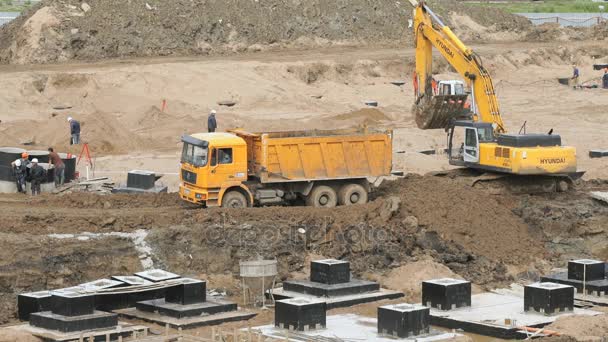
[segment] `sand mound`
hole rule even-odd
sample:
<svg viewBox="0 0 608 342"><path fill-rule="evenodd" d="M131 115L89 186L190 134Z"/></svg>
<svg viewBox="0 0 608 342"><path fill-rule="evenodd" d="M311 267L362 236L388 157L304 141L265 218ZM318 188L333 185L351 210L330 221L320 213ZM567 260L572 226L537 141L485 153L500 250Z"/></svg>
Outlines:
<svg viewBox="0 0 608 342"><path fill-rule="evenodd" d="M447 267L432 260L428 259L422 260L410 263L391 270L386 276L376 276L370 275L370 277L380 282L383 287L403 292L406 296L406 300L415 302L420 300L421 292L420 283L430 279L449 278L463 279Z"/></svg>
<svg viewBox="0 0 608 342"><path fill-rule="evenodd" d="M286 2L279 0L251 1L229 0L189 0L159 1L141 0L121 1L101 0L88 3L77 0L45 0L21 17L0 29L0 61L6 63L45 63L72 59L89 60L129 56L156 56L243 52L285 47L305 48L315 46L371 43L375 44L411 41L411 31L406 24L412 13L409 3L380 0L372 4L366 0L312 1L296 1ZM478 24L461 26L462 30L472 29L477 32L482 27L493 27L498 30L515 31L529 24L525 19L480 6L470 7L459 4L455 1L435 1L430 5L451 24L449 12L464 13Z"/></svg>
<svg viewBox="0 0 608 342"><path fill-rule="evenodd" d="M331 119L353 121L362 124L376 124L382 121L388 121L392 119L380 110L373 108L365 108L359 110L348 113L337 115Z"/></svg>
<svg viewBox="0 0 608 342"><path fill-rule="evenodd" d="M573 316L561 317L545 328L549 330L557 331L568 337L572 337L577 341L602 341L606 338L608 329L608 315L604 314L592 317L582 316Z"/></svg>
<svg viewBox="0 0 608 342"><path fill-rule="evenodd" d="M441 239L455 242L476 254L485 256L490 259L513 263L529 261L532 256L540 251L529 231L528 226L497 198L482 191L476 190L449 178L412 176L397 182L390 183L383 191L398 193L406 209L399 212L400 219L404 220L409 216L414 216L427 237L425 241L430 244L435 234ZM495 238L501 236L500 240Z"/></svg>

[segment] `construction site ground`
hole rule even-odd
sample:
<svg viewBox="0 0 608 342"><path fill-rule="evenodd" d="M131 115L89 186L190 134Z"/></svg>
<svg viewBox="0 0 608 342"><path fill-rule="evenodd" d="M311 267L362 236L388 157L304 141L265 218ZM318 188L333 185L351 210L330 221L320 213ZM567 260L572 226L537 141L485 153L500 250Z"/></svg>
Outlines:
<svg viewBox="0 0 608 342"><path fill-rule="evenodd" d="M238 275L239 261L259 256L278 259L279 280L306 277L310 260L332 257L349 260L355 276L380 282L383 287L404 291L409 302L420 301L420 282L434 277L461 277L473 281L475 292L532 281L575 258L608 259L608 204L590 198L589 191L608 191L606 159L589 159L589 149L608 149L608 89L577 90L558 84L557 77L569 77L573 62L580 66L583 80L599 84L600 72L591 70L594 63L608 63L608 42L595 37L570 41L542 39L528 35L562 35L558 29L510 32L510 41L482 42L500 36L500 26L488 37L467 18L450 18L470 35L470 43L492 74L508 131L517 132L525 121L527 132L554 132L561 135L564 143L577 147L579 168L587 172L574 189L564 193L525 195L500 192L493 188L471 186L472 174L449 167L442 152L447 140L443 130L419 131L410 110L414 99L411 79L414 51L409 45L322 44L313 46L288 46L275 50L247 49L228 54L185 56L112 56L121 58L97 59L73 55L57 64L22 64L15 60L0 66L0 146L27 146L28 150L51 147L78 155L81 148L69 145L67 115L82 122L82 139L92 147L94 177L107 177L125 183L127 170L148 169L164 175L160 181L169 186L170 194L102 195L66 191L60 195L46 194L36 198L10 194L0 195L0 324L16 323L16 297L18 293L65 287L113 275L130 274L140 270L146 262L178 274L208 279L208 287L223 290L233 300L242 301ZM362 206L321 209L302 207L273 207L239 210L198 208L181 201L177 194L181 134L206 131L207 112L215 108L220 130L240 127L254 131L346 128L363 125L394 130L394 169L406 172L405 178L379 179L370 203ZM605 336L608 326L605 316L584 319L564 318L553 324L551 328L579 340ZM376 304L332 311L374 316ZM449 79L457 77L442 60L437 60L438 78ZM265 325L273 321L272 311L262 311L249 325ZM25 341L25 337L0 336L0 341ZM377 109L364 106L366 100L379 101ZM233 107L217 106L218 101L236 101ZM247 327L248 323L230 323L223 328ZM35 52L19 54L29 63ZM438 150L436 155L420 154L424 150ZM85 165L81 162L78 170L85 175ZM480 337L470 337L477 341L489 341ZM391 84L403 80L403 87ZM210 328L197 330L206 335Z"/></svg>

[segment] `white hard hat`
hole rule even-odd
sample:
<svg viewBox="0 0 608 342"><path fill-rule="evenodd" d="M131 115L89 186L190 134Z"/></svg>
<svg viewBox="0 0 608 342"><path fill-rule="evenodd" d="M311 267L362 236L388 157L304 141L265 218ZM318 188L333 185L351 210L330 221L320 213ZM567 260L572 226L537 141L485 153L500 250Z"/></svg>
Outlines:
<svg viewBox="0 0 608 342"><path fill-rule="evenodd" d="M211 110L211 114L216 114L217 113L216 110Z"/></svg>
<svg viewBox="0 0 608 342"><path fill-rule="evenodd" d="M32 159L32 163L38 163L38 159L37 158L33 158L35 159Z"/></svg>
<svg viewBox="0 0 608 342"><path fill-rule="evenodd" d="M72 117L68 117L67 120L69 122L73 120L73 118Z"/></svg>
<svg viewBox="0 0 608 342"><path fill-rule="evenodd" d="M18 167L22 166L21 165L21 161L22 160L18 159L15 161L15 165Z"/></svg>

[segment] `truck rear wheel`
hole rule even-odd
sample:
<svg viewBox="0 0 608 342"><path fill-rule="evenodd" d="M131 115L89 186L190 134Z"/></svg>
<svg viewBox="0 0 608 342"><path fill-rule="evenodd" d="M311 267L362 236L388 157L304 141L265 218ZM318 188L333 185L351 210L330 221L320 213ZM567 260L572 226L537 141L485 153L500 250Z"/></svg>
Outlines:
<svg viewBox="0 0 608 342"><path fill-rule="evenodd" d="M310 194L306 198L306 202L307 206L316 207L321 207L332 208L337 205L337 194L331 187L322 185L314 187Z"/></svg>
<svg viewBox="0 0 608 342"><path fill-rule="evenodd" d="M245 208L248 206L246 197L241 193L237 191L230 191L223 196L222 203L222 208Z"/></svg>
<svg viewBox="0 0 608 342"><path fill-rule="evenodd" d="M339 192L338 196L339 204L342 205L348 205L363 204L367 203L368 199L368 194L364 187L358 184L348 184L343 186L342 186Z"/></svg>

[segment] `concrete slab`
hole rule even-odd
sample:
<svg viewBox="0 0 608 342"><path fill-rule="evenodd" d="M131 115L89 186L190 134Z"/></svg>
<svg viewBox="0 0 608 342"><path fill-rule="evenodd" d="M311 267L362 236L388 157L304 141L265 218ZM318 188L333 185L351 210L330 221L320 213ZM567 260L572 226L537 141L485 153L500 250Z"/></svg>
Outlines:
<svg viewBox="0 0 608 342"><path fill-rule="evenodd" d="M292 298L302 298L312 300L320 300L326 302L328 311L330 309L342 307L347 307L359 304L366 303L388 299L394 299L403 297L405 295L400 292L384 289L381 288L379 291L342 296L334 297L322 297L283 290L283 288L273 289L273 296L276 300Z"/></svg>
<svg viewBox="0 0 608 342"><path fill-rule="evenodd" d="M163 326L168 324L173 328L181 328L186 329L198 327L223 324L223 323L230 322L248 320L256 316L258 314L245 311L239 311L227 312L210 315L182 318L177 318L161 315L158 313L141 311L134 308L127 308L129 309L114 310L113 312L117 314L121 317L132 319L139 319L148 322L154 323Z"/></svg>
<svg viewBox="0 0 608 342"><path fill-rule="evenodd" d="M176 274L164 270L158 269L154 269L152 270L148 270L136 273L133 275L143 278L152 282L159 282L176 279L180 278L180 276Z"/></svg>
<svg viewBox="0 0 608 342"><path fill-rule="evenodd" d="M93 337L95 341L106 341L106 336L109 336L111 341L117 341L120 335L124 338L133 336L134 331L140 334L147 334L148 327L120 322L119 321L118 327L111 329L106 329L84 332L64 333L33 327L26 323L3 328L0 328L0 336L4 335L9 332L15 331L28 333L45 340L43 341L57 342L78 341L82 335L88 342L89 337Z"/></svg>
<svg viewBox="0 0 608 342"><path fill-rule="evenodd" d="M448 333L441 331L431 329L430 333L413 337L400 339L397 340L391 337L383 337L378 335L377 330L377 320L374 318L364 317L354 314L346 314L344 315L335 315L327 317L327 328L325 329L303 332L296 332L278 328L273 325L268 325L252 328L261 332L264 336L281 340L296 341L300 341L323 340L319 337L331 338L332 340L349 341L362 341L379 342L412 341L425 342L449 340L463 335L455 333Z"/></svg>
<svg viewBox="0 0 608 342"><path fill-rule="evenodd" d="M128 285L136 286L139 285L148 285L153 284L152 282L140 277L136 276L112 276L111 278L114 280L122 282Z"/></svg>
<svg viewBox="0 0 608 342"><path fill-rule="evenodd" d="M523 326L540 328L552 323L559 317L573 315L587 315L591 316L601 314L598 312L575 308L573 312L548 316L533 312L524 312L524 301L522 297L513 294L501 293L483 293L472 296L472 306L446 311L431 309L431 324L451 329L461 329L465 331L482 335L506 339L525 338L526 334L517 328Z"/></svg>

